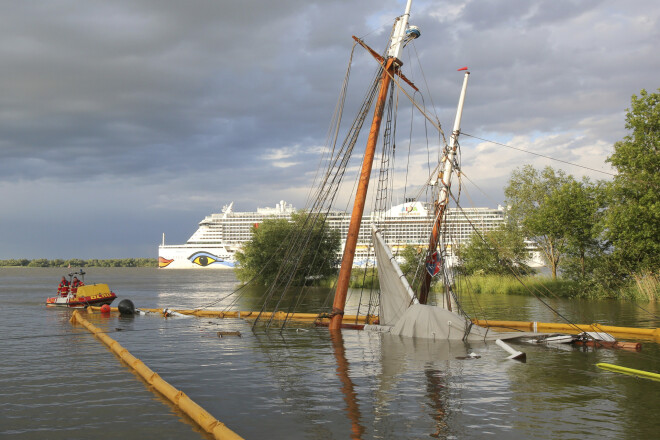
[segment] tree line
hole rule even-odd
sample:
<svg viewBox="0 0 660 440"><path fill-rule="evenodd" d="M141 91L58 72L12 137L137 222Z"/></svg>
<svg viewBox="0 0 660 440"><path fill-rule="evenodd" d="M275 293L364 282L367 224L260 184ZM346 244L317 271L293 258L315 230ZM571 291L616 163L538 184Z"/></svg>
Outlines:
<svg viewBox="0 0 660 440"><path fill-rule="evenodd" d="M67 268L94 267L157 267L158 260L154 258L124 258L122 259L90 259L86 260L80 259L14 259L0 260L0 267L63 267Z"/></svg>
<svg viewBox="0 0 660 440"><path fill-rule="evenodd" d="M483 234L474 234L467 246L460 250L461 270L467 274L503 274L512 271L522 274L529 273L530 269L526 264L530 241L535 244L554 279L560 278L578 281L583 289L598 291L612 291L634 282L651 298L658 297L660 260L660 104L660 93L649 93L642 89L639 96L633 95L626 117L626 127L630 132L624 139L614 144L613 154L606 159L618 172L611 181L593 181L587 178L579 179L548 166L541 170L526 165L513 172L505 189L507 220L499 229Z"/></svg>

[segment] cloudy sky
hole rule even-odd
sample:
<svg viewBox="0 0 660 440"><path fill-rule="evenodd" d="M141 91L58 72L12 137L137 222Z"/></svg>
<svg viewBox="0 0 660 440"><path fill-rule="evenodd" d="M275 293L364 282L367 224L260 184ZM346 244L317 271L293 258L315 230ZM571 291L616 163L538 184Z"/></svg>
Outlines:
<svg viewBox="0 0 660 440"><path fill-rule="evenodd" d="M52 0L41 2L0 0L0 258L94 258L155 257L163 231L169 243L185 242L202 218L234 200L236 209L250 211L284 199L302 209L325 139L356 34L382 52L394 18L403 12L403 0L243 0L235 3L224 0ZM655 0L537 0L416 0L409 21L420 28L423 35L403 52L404 72L420 86L429 112L435 112L449 133L463 76L455 69L469 65L471 74L462 127L463 132L612 173L605 161L614 143L625 135L624 118L632 93L660 88L660 4ZM608 175L549 161L465 136L461 139L464 172L477 186L467 189L475 206L493 206L503 201L503 187L512 170L523 164L552 165L574 175L607 179ZM397 130L398 152L410 146L411 172L423 176L428 147L424 133L412 135L401 123ZM375 68L373 59L360 49L355 52L348 105L358 103ZM437 135L429 133L430 149L437 148ZM402 102L399 113L409 115L410 104ZM398 166L403 165L407 150L399 153ZM346 108L349 120L356 110Z"/></svg>

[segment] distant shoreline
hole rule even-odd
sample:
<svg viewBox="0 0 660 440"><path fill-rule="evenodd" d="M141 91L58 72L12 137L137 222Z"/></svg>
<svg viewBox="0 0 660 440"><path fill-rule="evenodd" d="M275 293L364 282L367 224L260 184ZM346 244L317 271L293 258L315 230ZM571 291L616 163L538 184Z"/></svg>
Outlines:
<svg viewBox="0 0 660 440"><path fill-rule="evenodd" d="M0 260L0 267L44 267L67 268L75 269L85 267L158 267L158 260L155 258L123 258L119 259L90 259L86 260L80 259L16 259Z"/></svg>

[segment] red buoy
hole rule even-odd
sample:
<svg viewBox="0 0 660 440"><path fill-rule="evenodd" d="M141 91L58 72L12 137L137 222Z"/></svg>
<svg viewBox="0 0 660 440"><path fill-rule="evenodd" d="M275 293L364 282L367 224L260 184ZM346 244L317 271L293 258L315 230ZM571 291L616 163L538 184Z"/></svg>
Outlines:
<svg viewBox="0 0 660 440"><path fill-rule="evenodd" d="M110 306L107 304L103 304L105 305L101 306L101 312L104 313L109 313L111 310Z"/></svg>

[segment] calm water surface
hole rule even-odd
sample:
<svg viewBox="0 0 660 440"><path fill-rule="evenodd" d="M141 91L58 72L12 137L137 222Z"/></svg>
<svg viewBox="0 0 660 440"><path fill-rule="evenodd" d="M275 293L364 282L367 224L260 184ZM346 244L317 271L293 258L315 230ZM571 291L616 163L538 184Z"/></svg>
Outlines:
<svg viewBox="0 0 660 440"><path fill-rule="evenodd" d="M88 318L166 379L246 439L413 439L436 438L459 439L656 439L660 430L660 383L598 370L595 364L601 361L660 373L660 349L657 343L644 341L641 353L608 350L582 351L577 349L518 345L529 356L526 365L505 360L507 354L495 344L453 344L405 339L359 331L344 331L341 338L332 339L326 329L299 328L253 333L248 322L235 319L164 319L156 315L129 319L95 314ZM159 397L86 330L69 324L70 310L45 308L45 297L53 294L63 269L0 268L1 349L0 364L0 437L15 439L197 439L206 437L175 409ZM221 309L233 300L225 297L237 283L230 271L160 271L156 269L88 269L87 282L107 282L120 298L129 298L139 307L194 308L224 299L215 307ZM659 327L660 323L653 315L632 304L606 301L554 301L550 304L573 322ZM491 319L561 321L534 298L481 296L466 306ZM256 309L261 292L249 291L239 298L238 310ZM321 291L308 294L306 306L313 310L326 299ZM240 330L242 337L217 338L219 330ZM472 361L456 359L473 351L482 357ZM641 306L658 316L657 304ZM356 309L359 299L356 291L350 305Z"/></svg>

